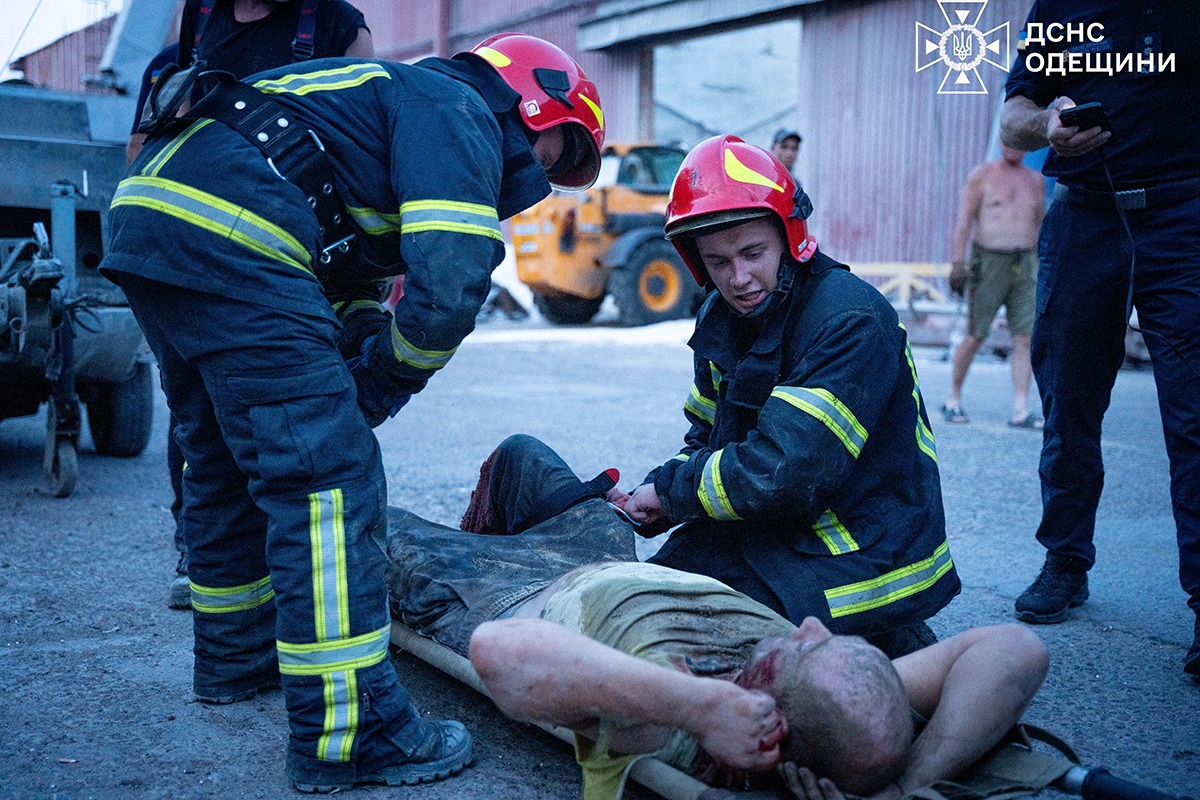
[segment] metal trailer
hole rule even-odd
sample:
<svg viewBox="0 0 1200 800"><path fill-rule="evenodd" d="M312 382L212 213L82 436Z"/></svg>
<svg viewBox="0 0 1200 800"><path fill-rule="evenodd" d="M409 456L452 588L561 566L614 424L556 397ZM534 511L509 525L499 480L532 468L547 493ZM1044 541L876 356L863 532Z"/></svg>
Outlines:
<svg viewBox="0 0 1200 800"><path fill-rule="evenodd" d="M107 241L107 209L124 169L124 145L133 109L128 97L69 94L4 83L0 88L0 419L36 414L44 401L47 405L47 432L44 465L50 492L57 497L69 496L75 484L83 404L89 429L98 454L129 457L141 453L149 441L154 401L150 352L121 291L96 272Z"/></svg>

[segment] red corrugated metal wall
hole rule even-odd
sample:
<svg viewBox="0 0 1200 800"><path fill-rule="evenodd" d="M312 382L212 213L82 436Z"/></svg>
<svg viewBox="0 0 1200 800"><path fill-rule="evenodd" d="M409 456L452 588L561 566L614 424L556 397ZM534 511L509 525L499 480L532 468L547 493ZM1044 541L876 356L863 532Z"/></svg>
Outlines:
<svg viewBox="0 0 1200 800"><path fill-rule="evenodd" d="M425 0L398 4L390 0L352 0L364 13L371 28L377 51L383 57L410 59L435 52L443 4L447 4L446 54L468 49L492 34L514 30L540 37L557 44L577 59L584 70L599 88L605 111L609 138L617 139L641 138L649 128L649 109L639 102L644 49L615 49L603 52L580 52L575 45L579 23L592 15L600 0Z"/></svg>
<svg viewBox="0 0 1200 800"><path fill-rule="evenodd" d="M25 79L36 86L70 92L90 92L95 91L84 83L83 78L97 74L100 61L116 17L114 15L60 39L48 46L29 54L22 59L22 69Z"/></svg>
<svg viewBox="0 0 1200 800"><path fill-rule="evenodd" d="M804 7L801 53L801 125L804 135L800 173L816 204L812 227L829 253L847 262L946 262L962 184L970 168L984 159L1003 96L1005 73L984 63L978 69L989 95L937 94L945 68L938 64L916 74L914 57L916 21L941 31L947 26L934 0L884 0L880 2L834 2ZM1008 20L1012 47L1029 7L1029 0L991 0L977 26L986 31Z"/></svg>
<svg viewBox="0 0 1200 800"><path fill-rule="evenodd" d="M945 262L962 184L970 167L984 159L1002 97L1004 73L985 64L979 68L989 95L937 95L944 69L939 64L917 74L914 70L915 25L919 21L939 31L946 25L935 0L834 0L797 7L803 20L799 108L804 141L799 171L817 206L811 226L831 254L851 262ZM592 16L601 0L427 0L397 3L391 0L353 0L365 13L381 57L410 59L433 53L443 40L447 54L470 47L489 34L514 29L547 38L574 55L601 90L610 140L640 138L652 129L651 108L645 101L652 78L644 48L614 48L601 52L578 52L575 43L579 23ZM108 19L26 58L26 77L39 85L81 91L80 76L95 73L112 21ZM978 23L985 30L1008 21L1013 46L1030 0L991 0Z"/></svg>

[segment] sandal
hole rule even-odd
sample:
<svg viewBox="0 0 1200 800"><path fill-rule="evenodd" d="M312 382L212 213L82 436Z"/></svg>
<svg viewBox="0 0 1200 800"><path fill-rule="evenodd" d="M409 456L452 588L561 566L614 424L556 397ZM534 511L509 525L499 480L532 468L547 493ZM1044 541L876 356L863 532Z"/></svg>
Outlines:
<svg viewBox="0 0 1200 800"><path fill-rule="evenodd" d="M1036 430L1041 430L1044 426L1044 421L1040 417L1033 413L1029 413L1021 420L1017 421L1009 420L1009 427Z"/></svg>
<svg viewBox="0 0 1200 800"><path fill-rule="evenodd" d="M944 405L940 408L946 422L953 424L962 424L969 423L969 419L961 407L957 406L952 407Z"/></svg>

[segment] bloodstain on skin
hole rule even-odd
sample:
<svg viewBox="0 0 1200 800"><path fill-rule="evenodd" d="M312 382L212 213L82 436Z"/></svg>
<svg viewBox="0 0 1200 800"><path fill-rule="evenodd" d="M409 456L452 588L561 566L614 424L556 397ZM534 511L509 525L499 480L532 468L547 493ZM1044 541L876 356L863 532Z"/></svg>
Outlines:
<svg viewBox="0 0 1200 800"><path fill-rule="evenodd" d="M743 673L739 683L744 686L760 687L774 684L777 672L778 649L771 649L767 654L753 661Z"/></svg>

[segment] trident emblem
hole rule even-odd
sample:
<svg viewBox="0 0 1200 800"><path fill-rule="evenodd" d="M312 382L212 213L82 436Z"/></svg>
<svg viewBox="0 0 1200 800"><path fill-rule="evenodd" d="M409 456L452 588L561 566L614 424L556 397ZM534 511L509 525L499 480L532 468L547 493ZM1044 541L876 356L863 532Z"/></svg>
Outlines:
<svg viewBox="0 0 1200 800"><path fill-rule="evenodd" d="M945 66L945 74L938 88L938 94L987 94L987 88L979 70L985 63L1006 73L1008 69L1008 22L986 31L980 29L977 24L990 0L936 0L947 26L940 31L916 21L915 56L915 72L920 72L938 63Z"/></svg>
<svg viewBox="0 0 1200 800"><path fill-rule="evenodd" d="M972 51L972 44L974 40L974 36L964 32L962 33L957 33L953 35L953 52L956 58L962 61L966 61L970 59Z"/></svg>

